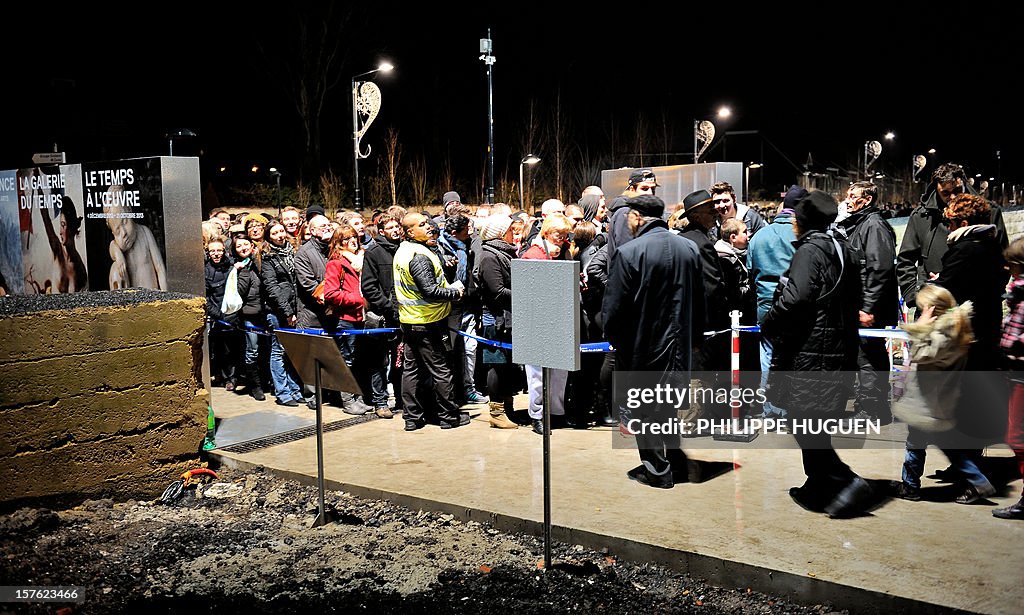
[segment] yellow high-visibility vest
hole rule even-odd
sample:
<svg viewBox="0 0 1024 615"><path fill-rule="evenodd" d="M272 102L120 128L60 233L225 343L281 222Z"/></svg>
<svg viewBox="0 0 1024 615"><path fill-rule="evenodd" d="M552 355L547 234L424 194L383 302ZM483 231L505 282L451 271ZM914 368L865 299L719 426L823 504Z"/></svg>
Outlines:
<svg viewBox="0 0 1024 615"><path fill-rule="evenodd" d="M433 302L423 297L415 283L409 266L414 256L419 255L426 256L432 262L436 283L443 288L448 287L439 258L435 253L422 244L409 241L403 241L396 253L393 262L393 274L395 290L399 308L400 322L404 324L428 324L447 318L451 310L451 302Z"/></svg>

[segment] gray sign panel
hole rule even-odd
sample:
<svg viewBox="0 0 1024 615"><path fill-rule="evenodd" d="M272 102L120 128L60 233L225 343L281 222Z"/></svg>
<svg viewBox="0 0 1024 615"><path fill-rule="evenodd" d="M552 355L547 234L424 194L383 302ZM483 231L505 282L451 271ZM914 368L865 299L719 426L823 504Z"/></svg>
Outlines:
<svg viewBox="0 0 1024 615"><path fill-rule="evenodd" d="M517 260L512 260L512 303L513 325L512 329L513 363L575 371L580 369L580 265L578 261Z"/></svg>

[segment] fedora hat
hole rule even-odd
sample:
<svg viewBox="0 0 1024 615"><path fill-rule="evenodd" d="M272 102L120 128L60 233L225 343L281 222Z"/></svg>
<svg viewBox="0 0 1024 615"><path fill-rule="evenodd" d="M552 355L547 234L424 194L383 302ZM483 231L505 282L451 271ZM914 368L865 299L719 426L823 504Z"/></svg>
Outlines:
<svg viewBox="0 0 1024 615"><path fill-rule="evenodd" d="M683 215L688 215L695 209L704 205L710 205L712 202L712 196L708 190L700 190L691 193L683 199Z"/></svg>

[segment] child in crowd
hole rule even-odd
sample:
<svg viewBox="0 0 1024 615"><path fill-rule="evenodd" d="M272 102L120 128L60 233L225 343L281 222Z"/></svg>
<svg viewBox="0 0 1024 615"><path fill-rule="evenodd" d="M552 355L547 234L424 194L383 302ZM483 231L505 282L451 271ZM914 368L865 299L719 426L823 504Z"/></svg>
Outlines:
<svg viewBox="0 0 1024 615"><path fill-rule="evenodd" d="M968 350L974 339L970 318L972 310L970 301L958 306L952 294L945 288L930 283L920 290L916 299L919 315L915 322L902 325L910 337L911 357L917 368L915 375L919 393L917 406L905 402L894 407L894 413L908 425L905 460L903 466L902 481L896 485L895 497L917 502L921 498L920 489L928 444L936 444L968 484L967 489L955 499L958 503L969 504L994 494L996 489L978 467L976 451L944 445L949 433L956 425L954 414L961 394L961 381L958 375L966 365Z"/></svg>

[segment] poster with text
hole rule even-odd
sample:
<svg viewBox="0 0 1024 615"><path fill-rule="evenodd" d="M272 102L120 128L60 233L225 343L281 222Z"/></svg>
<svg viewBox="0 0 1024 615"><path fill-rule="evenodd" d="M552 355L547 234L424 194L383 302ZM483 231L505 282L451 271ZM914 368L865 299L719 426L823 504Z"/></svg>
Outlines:
<svg viewBox="0 0 1024 615"><path fill-rule="evenodd" d="M82 164L82 177L84 184L86 230L92 290L109 290L134 287L162 290L167 290L166 260L160 159L153 158Z"/></svg>
<svg viewBox="0 0 1024 615"><path fill-rule="evenodd" d="M81 165L61 165L29 168L18 170L16 179L23 283L23 294L63 293L90 290L90 279L83 222Z"/></svg>
<svg viewBox="0 0 1024 615"><path fill-rule="evenodd" d="M17 170L12 170L0 171L0 296L11 294L24 294L24 289L18 198L17 179Z"/></svg>

